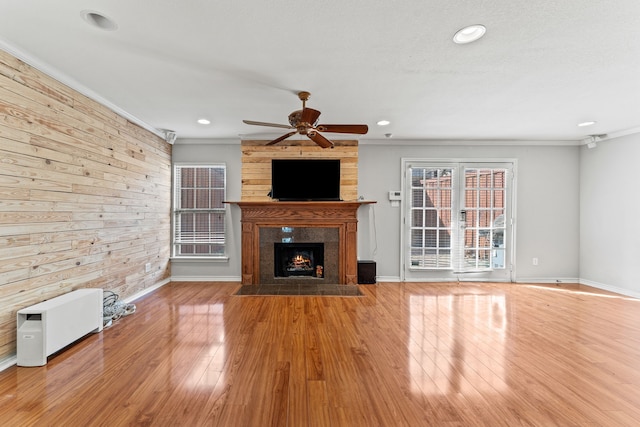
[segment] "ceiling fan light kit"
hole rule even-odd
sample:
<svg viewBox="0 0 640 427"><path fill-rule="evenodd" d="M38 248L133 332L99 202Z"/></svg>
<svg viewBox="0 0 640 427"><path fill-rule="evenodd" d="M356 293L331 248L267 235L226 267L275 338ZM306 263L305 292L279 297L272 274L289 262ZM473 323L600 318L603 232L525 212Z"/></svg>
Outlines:
<svg viewBox="0 0 640 427"><path fill-rule="evenodd" d="M274 145L296 134L305 135L319 146L323 148L333 148L334 144L319 132L357 134L366 134L369 127L365 124L318 124L320 111L306 107L306 101L310 98L310 93L306 91L301 91L297 94L302 103L302 109L294 111L288 116L289 125L255 121L251 120L242 120L245 124L261 126L274 127L294 130L279 137L267 143L267 145Z"/></svg>

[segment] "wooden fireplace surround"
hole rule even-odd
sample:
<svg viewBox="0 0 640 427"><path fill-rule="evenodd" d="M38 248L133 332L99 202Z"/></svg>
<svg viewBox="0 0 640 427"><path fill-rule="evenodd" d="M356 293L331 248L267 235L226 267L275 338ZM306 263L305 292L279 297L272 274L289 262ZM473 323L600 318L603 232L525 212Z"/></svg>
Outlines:
<svg viewBox="0 0 640 427"><path fill-rule="evenodd" d="M361 205L375 202L364 201L342 202L306 202L248 201L244 202L232 202L241 208L242 243L242 285L258 285L260 280L260 227L314 227L339 228L339 250L338 275L340 284L357 284L357 210Z"/></svg>

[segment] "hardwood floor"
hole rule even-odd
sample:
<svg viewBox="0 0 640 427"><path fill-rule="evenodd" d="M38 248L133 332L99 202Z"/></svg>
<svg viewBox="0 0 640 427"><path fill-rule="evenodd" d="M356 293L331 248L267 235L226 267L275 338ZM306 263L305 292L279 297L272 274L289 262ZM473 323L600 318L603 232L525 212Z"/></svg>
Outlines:
<svg viewBox="0 0 640 427"><path fill-rule="evenodd" d="M0 425L9 426L395 426L640 426L640 301L578 285L380 283L360 286L364 296L351 297L317 296L235 296L239 284L174 282L135 302L137 311L100 333L92 335L50 358L45 367L12 367L0 373Z"/></svg>

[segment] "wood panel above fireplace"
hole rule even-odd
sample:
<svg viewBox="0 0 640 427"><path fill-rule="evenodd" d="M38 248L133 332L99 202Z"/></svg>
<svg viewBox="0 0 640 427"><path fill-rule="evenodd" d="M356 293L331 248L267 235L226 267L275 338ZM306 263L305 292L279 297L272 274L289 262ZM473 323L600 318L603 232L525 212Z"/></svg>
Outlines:
<svg viewBox="0 0 640 427"><path fill-rule="evenodd" d="M309 227L336 228L339 234L338 253L338 284L357 284L357 210L362 204L376 203L369 201L343 202L230 202L238 205L241 209L242 239L242 284L247 285L260 285L260 267L261 263L260 234L260 228L287 227L296 227L300 228Z"/></svg>
<svg viewBox="0 0 640 427"><path fill-rule="evenodd" d="M341 167L341 199L355 202L358 198L358 140L332 140L336 146L332 149L323 149L305 136L304 140L288 139L286 144L266 145L269 140L245 140L241 141L242 155L242 174L241 201L258 201L267 202L272 201L268 195L272 188L271 175L271 159L340 159ZM311 181L319 177L311 177Z"/></svg>

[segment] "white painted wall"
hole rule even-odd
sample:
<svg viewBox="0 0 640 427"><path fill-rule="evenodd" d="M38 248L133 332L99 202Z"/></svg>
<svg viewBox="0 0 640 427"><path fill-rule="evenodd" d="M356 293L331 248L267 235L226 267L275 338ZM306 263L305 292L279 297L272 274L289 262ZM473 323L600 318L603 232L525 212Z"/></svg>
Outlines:
<svg viewBox="0 0 640 427"><path fill-rule="evenodd" d="M380 279L398 280L400 276L400 207L392 207L388 199L388 190L401 190L401 158L512 159L517 159L516 218L515 227L517 240L515 258L515 280L519 282L534 282L577 281L579 276L579 146L525 145L486 145L486 143L474 145L438 145L387 140L387 145L359 145L359 192L365 198L379 201L368 211L362 211L359 220L359 256L363 259L374 259L377 263L377 273ZM533 266L532 260L536 256L539 260L538 266Z"/></svg>
<svg viewBox="0 0 640 427"><path fill-rule="evenodd" d="M378 280L400 280L400 208L391 207L388 198L388 190L401 190L401 158L495 158L518 159L516 231L517 235L516 258L516 280L545 282L576 281L579 275L579 146L525 145L517 141L512 145L462 145L450 142L439 145L421 142L389 140L381 144L362 142L359 148L359 194L368 200L377 200L376 204L361 207L359 213L358 258L376 260ZM173 162L199 161L204 162L225 162L227 166L228 189L227 196L228 200L239 200L241 181L241 155L239 141L180 140L173 148ZM172 261L172 280L240 280L241 271L240 224L240 211L235 207L230 207L231 219L229 239L229 262L198 261L194 262ZM539 266L532 266L532 257L539 257Z"/></svg>
<svg viewBox="0 0 640 427"><path fill-rule="evenodd" d="M199 280L234 281L240 282L241 276L241 248L240 209L234 205L229 205L230 220L227 224L228 252L228 261L194 260L171 260L171 268L172 280L186 280L195 281ZM172 153L173 162L225 163L227 167L227 200L236 201L240 199L241 191L241 158L240 141L236 140L220 141L222 140L209 141L198 139L184 139L179 141L173 146Z"/></svg>
<svg viewBox="0 0 640 427"><path fill-rule="evenodd" d="M638 195L636 170L640 156L640 133L598 142L596 148L590 149L585 146L580 149L581 168L580 173L580 274L581 282L587 284L627 295L640 297L640 284L638 270L640 263L640 199Z"/></svg>

